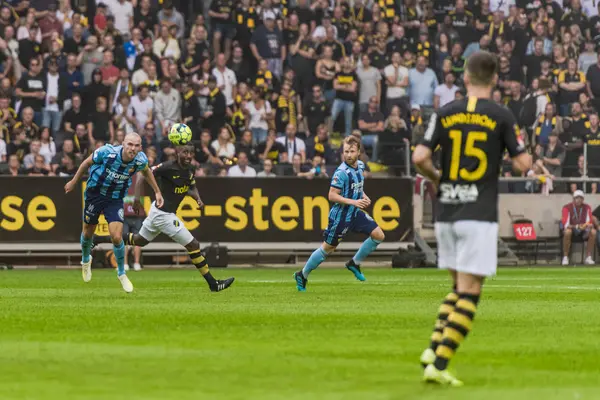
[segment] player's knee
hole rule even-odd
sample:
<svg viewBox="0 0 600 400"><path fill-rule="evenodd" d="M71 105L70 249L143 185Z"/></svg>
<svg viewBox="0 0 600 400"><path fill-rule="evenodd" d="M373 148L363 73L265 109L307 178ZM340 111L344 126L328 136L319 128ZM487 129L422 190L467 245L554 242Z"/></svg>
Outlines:
<svg viewBox="0 0 600 400"><path fill-rule="evenodd" d="M564 236L570 238L572 235L572 228L568 227L569 228L565 228L564 232Z"/></svg>
<svg viewBox="0 0 600 400"><path fill-rule="evenodd" d="M594 228L593 227L590 231L590 235L594 237L597 235L597 230Z"/></svg>
<svg viewBox="0 0 600 400"><path fill-rule="evenodd" d="M185 246L186 250L190 251L194 251L200 249L200 243L197 241L199 240L193 239L189 244Z"/></svg>
<svg viewBox="0 0 600 400"><path fill-rule="evenodd" d="M385 235L381 228L379 228L374 231L373 231L371 235L372 239L377 240L375 241L383 242L385 239Z"/></svg>
<svg viewBox="0 0 600 400"><path fill-rule="evenodd" d="M324 242L321 247L324 252L328 255L334 252L336 248L336 246L329 245L328 243Z"/></svg>

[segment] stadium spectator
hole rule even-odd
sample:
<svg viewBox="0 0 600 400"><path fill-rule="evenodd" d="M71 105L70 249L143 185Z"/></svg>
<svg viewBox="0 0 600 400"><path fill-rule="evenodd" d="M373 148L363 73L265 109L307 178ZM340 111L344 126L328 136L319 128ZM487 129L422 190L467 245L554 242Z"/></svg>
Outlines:
<svg viewBox="0 0 600 400"><path fill-rule="evenodd" d="M274 177L278 176L273 172L273 161L269 159L265 159L263 163L263 170L257 173L257 177Z"/></svg>
<svg viewBox="0 0 600 400"><path fill-rule="evenodd" d="M29 152L28 154L24 156L23 160L22 160L24 168L28 170L32 168L34 166L35 162L37 156L40 155L41 146L41 142L38 140L34 140L30 142L29 147Z"/></svg>
<svg viewBox="0 0 600 400"><path fill-rule="evenodd" d="M25 173L24 169L22 168L21 163L18 157L18 155L14 154L12 154L8 156L8 169L4 171L6 175L13 176L24 175Z"/></svg>
<svg viewBox="0 0 600 400"><path fill-rule="evenodd" d="M242 134L240 140L236 146L236 156L239 157L239 152L244 152L247 156L250 164L257 164L259 161L258 153L257 152L256 147L253 143L252 132L249 130L245 130Z"/></svg>
<svg viewBox="0 0 600 400"><path fill-rule="evenodd" d="M24 140L28 141L39 138L40 131L38 125L34 121L34 110L30 107L25 107L22 111L21 117L22 121L18 122L14 125L15 130L21 130L25 133L26 139Z"/></svg>
<svg viewBox="0 0 600 400"><path fill-rule="evenodd" d="M45 105L43 109L43 114L42 125L50 127L54 135L60 130L62 118L62 113L64 102L67 97L68 87L67 75L59 74L57 59L51 58L48 62L48 71L46 74L45 81L47 86L47 90L45 98Z"/></svg>
<svg viewBox="0 0 600 400"><path fill-rule="evenodd" d="M325 161L327 165L332 165L336 163L336 155L329 142L329 131L325 125L321 125L317 127L317 132L315 136L306 140L306 154L307 160L313 160L315 156L320 156Z"/></svg>
<svg viewBox="0 0 600 400"><path fill-rule="evenodd" d="M154 102L150 96L150 92L147 85L141 84L137 89L137 94L131 98L131 106L133 110L136 121L135 127L141 132L146 123L150 121L153 121L154 117L153 108L154 110Z"/></svg>
<svg viewBox="0 0 600 400"><path fill-rule="evenodd" d="M26 168L26 174L29 176L42 176L55 175L51 171L49 166L45 162L45 158L41 155L37 154L34 158L34 163L30 168Z"/></svg>
<svg viewBox="0 0 600 400"><path fill-rule="evenodd" d="M562 177L562 166L564 162L566 154L564 146L559 140L559 133L557 130L553 130L549 135L548 142L543 148L540 158L544 166L548 171L548 173L556 177Z"/></svg>
<svg viewBox="0 0 600 400"><path fill-rule="evenodd" d="M409 94L412 103L421 106L423 113L428 116L433 106L434 89L438 86L437 78L434 72L428 66L428 62L427 58L419 55L415 68L409 70Z"/></svg>
<svg viewBox="0 0 600 400"><path fill-rule="evenodd" d="M47 88L45 80L41 73L42 67L40 59L36 57L31 59L26 65L30 66L28 70L21 78L17 84L15 94L22 99L21 109L24 110L30 108L34 113L33 120L38 126L42 121L42 111L45 101Z"/></svg>
<svg viewBox="0 0 600 400"><path fill-rule="evenodd" d="M408 73L408 69L402 65L402 59L399 51L395 51L391 56L391 64L386 66L383 73L386 79L386 110L390 111L395 105L402 107L406 110L408 107L407 92L407 88L409 84Z"/></svg>
<svg viewBox="0 0 600 400"><path fill-rule="evenodd" d="M217 153L215 149L211 144L211 134L209 130L203 130L200 137L200 141L199 145L195 146L195 160L199 165L204 166L209 164L216 165L223 165L223 162L217 157Z"/></svg>
<svg viewBox="0 0 600 400"><path fill-rule="evenodd" d="M383 113L380 112L379 107L379 97L372 96L369 101L367 110L360 113L358 124L359 129L362 131L362 142L365 147L373 149L371 158L377 162L379 134L383 132L385 127Z"/></svg>
<svg viewBox="0 0 600 400"><path fill-rule="evenodd" d="M555 105L552 103L548 103L545 107L545 112L539 116L533 126L533 136L531 142L533 148L537 144L542 146L546 146L548 142L551 133L556 132L559 136L564 132L562 118L556 114Z"/></svg>
<svg viewBox="0 0 600 400"><path fill-rule="evenodd" d="M74 147L74 143L72 139L68 139L63 142L62 150L55 155L51 162L51 168L54 173L62 162L63 155L70 155L76 158L76 155Z"/></svg>
<svg viewBox="0 0 600 400"><path fill-rule="evenodd" d="M287 160L291 160L294 155L299 154L301 158L301 162L304 163L306 160L306 145L304 141L296 136L297 130L296 126L293 124L288 124L286 127L285 136L277 138L276 141L283 145L286 150L287 154Z"/></svg>
<svg viewBox="0 0 600 400"><path fill-rule="evenodd" d="M225 127L221 128L218 136L216 140L211 143L211 147L215 150L216 156L220 158L225 162L229 162L234 159L235 155L235 146L231 140L231 136L229 130Z"/></svg>
<svg viewBox="0 0 600 400"><path fill-rule="evenodd" d="M255 169L248 165L248 157L246 153L242 151L238 155L237 164L229 168L227 176L232 177L256 177L257 175Z"/></svg>
<svg viewBox="0 0 600 400"><path fill-rule="evenodd" d="M361 113L367 111L368 109L370 99L374 96L380 100L382 87L381 82L382 77L380 71L376 68L371 66L370 55L364 54L361 59L362 63L362 66L358 67L356 71L360 84L358 100L359 104L359 109Z"/></svg>
<svg viewBox="0 0 600 400"><path fill-rule="evenodd" d="M283 144L276 140L278 135L274 129L269 129L268 131L267 138L257 146L257 151L260 159L264 161L266 160L270 160L274 163L283 162L288 162L286 148Z"/></svg>
<svg viewBox="0 0 600 400"><path fill-rule="evenodd" d="M335 91L335 97L331 112L331 124L335 123L340 113L343 112L344 116L345 136L349 136L353 128L353 123L354 107L357 100L358 84L358 77L354 69L350 58L346 57L341 61L341 70L335 74L333 82L333 88ZM334 127L330 127L332 131Z"/></svg>
<svg viewBox="0 0 600 400"><path fill-rule="evenodd" d="M158 122L157 131L157 138L166 137L172 124L177 123L181 118L181 106L182 102L180 93L171 86L171 81L167 79L163 79L161 83L161 89L157 94L154 99L156 118Z"/></svg>
<svg viewBox="0 0 600 400"><path fill-rule="evenodd" d="M258 143L264 141L267 135L268 125L269 121L273 119L273 112L270 103L265 100L262 90L256 86L251 92L251 101L246 104L246 109L249 114L249 122L248 126L252 133L254 140Z"/></svg>
<svg viewBox="0 0 600 400"><path fill-rule="evenodd" d="M77 170L76 159L74 155L65 153L61 156L60 165L55 169L55 174L60 177L70 177L74 176Z"/></svg>
<svg viewBox="0 0 600 400"><path fill-rule="evenodd" d="M593 178L597 177L594 170L589 170L586 165L585 159L583 155L578 157L577 167L570 175L571 177L576 178L585 178L583 177ZM578 190L582 191L587 194L594 194L598 193L598 186L597 182L586 182L580 181L578 182L572 182L570 185L570 193L573 193Z"/></svg>
<svg viewBox="0 0 600 400"><path fill-rule="evenodd" d="M447 73L444 78L444 83L436 87L434 92L433 107L436 110L455 100L456 92L460 89L454 84L455 80L455 77L453 73Z"/></svg>
<svg viewBox="0 0 600 400"><path fill-rule="evenodd" d="M584 203L584 193L578 189L573 195L573 202L567 204L563 206L562 211L561 225L563 237L563 254L562 265L568 265L572 239L577 238L587 242L587 257L585 260L585 264L591 265L595 263L592 257L596 239L596 230L593 226L593 219L591 207Z"/></svg>
<svg viewBox="0 0 600 400"><path fill-rule="evenodd" d="M268 65L268 70L272 72L275 77L279 78L282 73L282 69L283 61L286 57L286 51L281 32L275 22L275 16L272 12L268 11L263 14L264 24L256 29L252 37L250 48L254 57L257 61L266 60Z"/></svg>
<svg viewBox="0 0 600 400"><path fill-rule="evenodd" d="M322 88L318 85L313 85L311 94L306 96L307 98L303 106L305 117L305 139L316 134L316 130L318 126L326 123L331 114L331 109L327 103Z"/></svg>

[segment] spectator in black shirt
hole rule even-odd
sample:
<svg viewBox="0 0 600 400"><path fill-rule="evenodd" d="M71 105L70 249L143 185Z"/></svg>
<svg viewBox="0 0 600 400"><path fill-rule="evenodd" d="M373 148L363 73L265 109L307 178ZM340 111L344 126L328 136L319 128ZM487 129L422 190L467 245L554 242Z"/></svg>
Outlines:
<svg viewBox="0 0 600 400"><path fill-rule="evenodd" d="M304 118L306 125L305 139L310 137L312 135L316 134L316 129L320 124L325 124L331 113L330 109L324 97L321 87L318 85L314 85L312 91L312 95L307 97L303 106Z"/></svg>
<svg viewBox="0 0 600 400"><path fill-rule="evenodd" d="M319 125L317 128L317 132L315 136L309 140L307 140L306 147L306 154L307 160L313 160L316 156L320 156L325 160L326 164L335 164L336 160L335 159L336 155L329 143L329 131L325 125Z"/></svg>
<svg viewBox="0 0 600 400"><path fill-rule="evenodd" d="M236 31L235 25L233 21L233 14L235 10L235 4L234 0L212 0L208 14L211 18L211 22L213 23L213 54L225 53L227 59L229 58L232 39L235 37ZM221 50L221 41L225 39L224 51Z"/></svg>
<svg viewBox="0 0 600 400"><path fill-rule="evenodd" d="M96 108L96 99L100 97L109 98L110 94L110 88L102 83L102 74L99 68L93 71L92 78L92 82L82 89L82 106L83 112L87 114L91 114Z"/></svg>
<svg viewBox="0 0 600 400"><path fill-rule="evenodd" d="M63 49L66 54L73 54L76 56L81 53L86 45L86 41L83 35L83 27L79 24L73 25L73 36L65 40Z"/></svg>
<svg viewBox="0 0 600 400"><path fill-rule="evenodd" d="M524 65L526 69L526 73L527 83L530 85L534 78L540 75L542 61L548 58L543 52L544 48L544 43L542 39L536 38L534 42L534 53L526 57Z"/></svg>
<svg viewBox="0 0 600 400"><path fill-rule="evenodd" d="M232 56L229 60L227 66L230 69L235 73L238 82L243 82L248 83L252 74L252 69L250 64L244 56L243 49L239 46L235 46L233 49Z"/></svg>
<svg viewBox="0 0 600 400"><path fill-rule="evenodd" d="M218 165L223 165L223 162L217 157L215 149L211 145L212 139L210 130L204 129L200 136L200 143L195 146L195 159L199 164L203 166L207 164Z"/></svg>
<svg viewBox="0 0 600 400"><path fill-rule="evenodd" d="M34 161L34 165L30 168L26 170L27 176L48 176L51 172L49 168L45 163L45 158L41 155L36 155Z"/></svg>
<svg viewBox="0 0 600 400"><path fill-rule="evenodd" d="M148 36L148 30L152 32L158 37L158 33L156 28L158 25L158 14L155 10L151 8L150 0L141 0L138 7L134 11L133 21L134 25L140 28L145 38Z"/></svg>
<svg viewBox="0 0 600 400"><path fill-rule="evenodd" d="M106 143L113 143L114 139L114 127L111 120L111 116L107 109L107 99L104 97L98 97L96 100L96 111L90 115L90 121L88 124L88 130L92 147L95 147L96 141L102 141Z"/></svg>
<svg viewBox="0 0 600 400"><path fill-rule="evenodd" d="M77 171L76 158L71 154L63 154L60 165L55 172L57 176L64 177L70 177L74 175Z"/></svg>
<svg viewBox="0 0 600 400"><path fill-rule="evenodd" d="M297 6L290 12L297 15L299 20L299 24L307 24L310 28L311 33L317 28L315 12L311 9L310 5L307 0L297 0Z"/></svg>
<svg viewBox="0 0 600 400"><path fill-rule="evenodd" d="M282 35L280 31L276 26L274 18L272 14L267 14L264 24L256 29L252 37L250 48L254 57L258 61L265 59L268 64L268 68L276 78L280 79L282 72L283 61L286 57L286 50Z"/></svg>
<svg viewBox="0 0 600 400"><path fill-rule="evenodd" d="M28 154L30 150L30 146L26 134L24 130L19 128L15 128L14 139L7 146L7 153L9 157L12 155L16 155L20 163L23 162L24 157Z"/></svg>
<svg viewBox="0 0 600 400"><path fill-rule="evenodd" d="M40 53L40 48L41 44L36 41L36 36L39 28L36 24L29 29L29 37L24 39L19 40L19 60L22 66L30 66L30 60L37 59Z"/></svg>
<svg viewBox="0 0 600 400"><path fill-rule="evenodd" d="M251 130L246 130L242 133L240 141L236 145L236 156L241 152L246 153L250 164L258 164L259 160L259 156L257 151L253 143L253 139Z"/></svg>
<svg viewBox="0 0 600 400"><path fill-rule="evenodd" d="M372 147L372 159L377 162L378 158L378 150L379 134L384 131L384 121L385 119L383 115L379 110L379 100L376 96L372 96L369 100L368 109L360 114L358 126L362 133L362 144L366 147Z"/></svg>
<svg viewBox="0 0 600 400"><path fill-rule="evenodd" d="M599 53L597 64L591 65L588 69L586 75L586 79L587 91L592 100L595 107L596 111L600 111L600 55Z"/></svg>
<svg viewBox="0 0 600 400"><path fill-rule="evenodd" d="M342 60L342 70L335 75L333 81L333 87L336 91L331 113L331 124L335 123L338 116L343 110L344 116L345 132L345 136L349 136L352 132L353 126L352 122L354 113L354 109L358 96L358 84L359 80L350 59L347 57Z"/></svg>
<svg viewBox="0 0 600 400"><path fill-rule="evenodd" d="M82 102L81 97L78 93L74 93L71 99L72 107L64 113L62 120L62 129L66 132L70 134L74 134L76 126L80 124L87 126L88 120L88 114L82 110Z"/></svg>
<svg viewBox="0 0 600 400"><path fill-rule="evenodd" d="M56 171L61 164L62 159L65 154L74 156L79 162L79 158L77 158L77 154L75 153L74 144L73 140L68 139L63 142L62 150L55 155L51 161L51 165L52 171L56 172Z"/></svg>
<svg viewBox="0 0 600 400"><path fill-rule="evenodd" d="M8 156L8 169L3 172L3 175L13 176L24 175L25 171L22 167L21 161L19 159L17 154L13 154Z"/></svg>
<svg viewBox="0 0 600 400"><path fill-rule="evenodd" d="M285 146L276 140L278 135L274 129L269 129L268 132L267 139L263 142L258 145L256 151L257 149L258 156L261 160L270 159L275 163L279 162L281 157L284 153L287 155Z"/></svg>
<svg viewBox="0 0 600 400"><path fill-rule="evenodd" d="M42 120L42 110L45 104L46 90L46 81L41 73L42 69L41 63L38 57L29 60L29 71L23 75L17 84L16 95L22 99L21 110L27 107L31 107L34 112L34 122L39 126Z"/></svg>

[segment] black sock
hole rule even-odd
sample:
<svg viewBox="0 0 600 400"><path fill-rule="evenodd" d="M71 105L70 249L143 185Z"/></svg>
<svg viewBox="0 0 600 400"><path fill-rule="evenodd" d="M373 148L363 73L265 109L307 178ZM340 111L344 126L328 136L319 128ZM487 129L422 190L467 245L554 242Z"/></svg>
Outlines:
<svg viewBox="0 0 600 400"><path fill-rule="evenodd" d="M198 250L188 251L188 253L192 262L200 272L206 281L207 281L208 285L212 287L216 285L217 283L215 279L211 274L207 263L204 257L201 253L201 249L196 249Z"/></svg>

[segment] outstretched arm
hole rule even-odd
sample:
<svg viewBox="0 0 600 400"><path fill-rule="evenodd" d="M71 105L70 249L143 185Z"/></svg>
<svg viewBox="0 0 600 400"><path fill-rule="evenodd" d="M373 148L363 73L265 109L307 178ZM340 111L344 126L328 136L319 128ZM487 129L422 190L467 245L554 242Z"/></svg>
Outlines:
<svg viewBox="0 0 600 400"><path fill-rule="evenodd" d="M164 202L160 189L153 174L151 169L147 167L142 171L141 171L144 177L148 182L151 187L155 193L155 197L156 205L159 208L163 206ZM137 190L137 186L136 184L136 188Z"/></svg>
<svg viewBox="0 0 600 400"><path fill-rule="evenodd" d="M87 159L83 161L73 178L65 185L65 193L69 193L73 190L75 186L81 178L91 166L93 163L92 159L93 155L90 155Z"/></svg>

